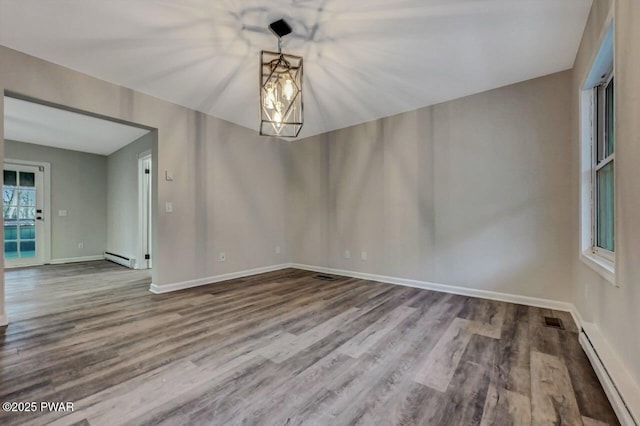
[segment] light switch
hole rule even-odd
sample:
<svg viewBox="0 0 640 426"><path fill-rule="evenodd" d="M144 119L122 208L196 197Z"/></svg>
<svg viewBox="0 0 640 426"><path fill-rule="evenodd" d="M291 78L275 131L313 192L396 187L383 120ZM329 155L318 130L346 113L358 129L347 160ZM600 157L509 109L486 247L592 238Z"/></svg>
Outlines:
<svg viewBox="0 0 640 426"><path fill-rule="evenodd" d="M67 210L59 210L58 212L58 216L61 217L66 217L67 215Z"/></svg>
<svg viewBox="0 0 640 426"><path fill-rule="evenodd" d="M165 202L165 212L168 213L172 213L173 211L173 206L172 202Z"/></svg>
<svg viewBox="0 0 640 426"><path fill-rule="evenodd" d="M174 180L173 173L171 171L167 170L165 172L165 177L166 181L172 181Z"/></svg>

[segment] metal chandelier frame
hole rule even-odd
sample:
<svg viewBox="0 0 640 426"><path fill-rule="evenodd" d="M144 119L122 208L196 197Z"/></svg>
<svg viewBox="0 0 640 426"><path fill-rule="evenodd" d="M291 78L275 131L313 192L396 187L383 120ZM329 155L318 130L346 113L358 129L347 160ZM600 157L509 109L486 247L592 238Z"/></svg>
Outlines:
<svg viewBox="0 0 640 426"><path fill-rule="evenodd" d="M270 24L269 28L278 39L278 52L268 51L261 51L260 80L260 135L282 137L289 137L294 138L298 136L303 125L303 114L304 110L302 86L303 76L303 58L299 56L283 53L281 47L281 37L290 33L291 29L283 19Z"/></svg>

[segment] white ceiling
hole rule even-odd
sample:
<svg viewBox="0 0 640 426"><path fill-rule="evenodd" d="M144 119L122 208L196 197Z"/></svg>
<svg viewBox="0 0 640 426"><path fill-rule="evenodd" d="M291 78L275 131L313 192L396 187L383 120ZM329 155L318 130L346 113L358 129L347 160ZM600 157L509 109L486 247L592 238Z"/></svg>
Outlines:
<svg viewBox="0 0 640 426"><path fill-rule="evenodd" d="M90 116L22 100L4 96L4 138L7 139L72 150L104 155L108 155L127 145L147 133L148 130Z"/></svg>
<svg viewBox="0 0 640 426"><path fill-rule="evenodd" d="M284 38L284 51L304 56L305 125L300 136L308 136L387 116L571 68L579 45L592 0L244 0L148 0L126 1L83 0L0 0L0 44L86 73L254 129L258 128L258 74L259 50L276 50L276 40L266 28L270 22L285 16L293 28L293 34Z"/></svg>

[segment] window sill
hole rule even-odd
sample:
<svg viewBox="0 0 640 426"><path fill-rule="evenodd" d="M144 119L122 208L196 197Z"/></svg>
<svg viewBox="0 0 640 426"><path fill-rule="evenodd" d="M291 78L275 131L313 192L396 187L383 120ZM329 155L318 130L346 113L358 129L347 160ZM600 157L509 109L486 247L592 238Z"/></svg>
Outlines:
<svg viewBox="0 0 640 426"><path fill-rule="evenodd" d="M592 253L588 250L584 251L580 254L580 260L593 270L603 277L611 284L616 287L619 287L616 283L615 274L615 263L609 260Z"/></svg>

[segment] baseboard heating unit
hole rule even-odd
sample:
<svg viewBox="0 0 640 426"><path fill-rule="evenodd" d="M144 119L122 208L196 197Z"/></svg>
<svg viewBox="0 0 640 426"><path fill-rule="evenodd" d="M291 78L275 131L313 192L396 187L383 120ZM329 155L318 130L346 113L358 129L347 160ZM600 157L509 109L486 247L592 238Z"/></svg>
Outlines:
<svg viewBox="0 0 640 426"><path fill-rule="evenodd" d="M582 347L591 363L616 414L622 426L638 426L638 423L634 417L631 408L624 399L623 394L614 382L610 373L607 369L590 338L583 328L579 336L579 341Z"/></svg>
<svg viewBox="0 0 640 426"><path fill-rule="evenodd" d="M134 269L135 267L135 258L131 258L113 253L109 252L104 252L104 255L105 259L115 263L117 263L127 267L130 268Z"/></svg>

